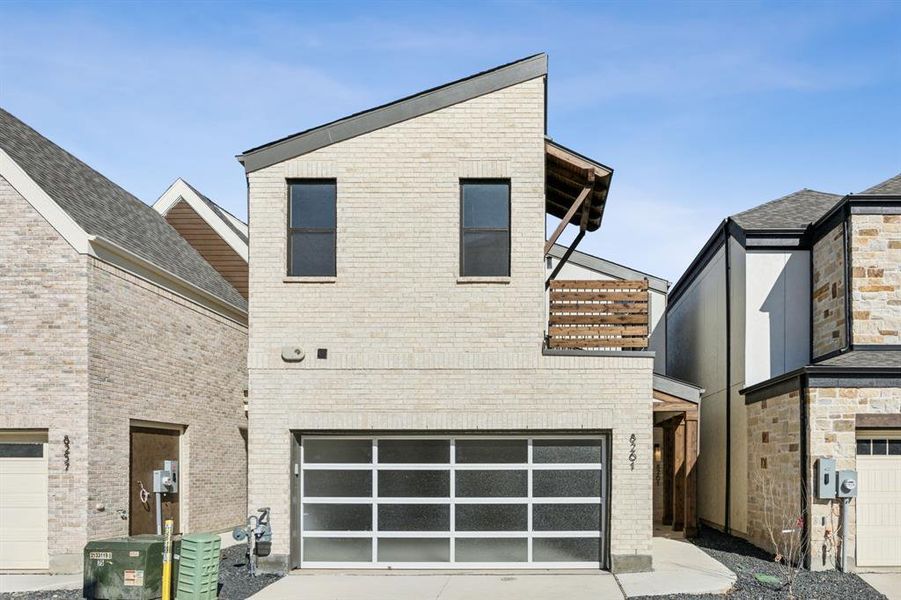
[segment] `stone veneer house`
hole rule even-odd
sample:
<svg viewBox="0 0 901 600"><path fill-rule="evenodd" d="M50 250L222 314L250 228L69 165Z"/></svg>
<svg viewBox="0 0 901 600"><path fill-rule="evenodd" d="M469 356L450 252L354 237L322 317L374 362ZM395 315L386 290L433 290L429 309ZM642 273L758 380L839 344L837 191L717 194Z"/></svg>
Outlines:
<svg viewBox="0 0 901 600"><path fill-rule="evenodd" d="M770 532L801 522L802 536L809 544L809 564L814 569L834 568L841 554L840 500L818 500L813 486L818 459L835 459L837 469L858 471L858 495L851 501L845 526L847 569L867 570L901 568L901 174L858 194L842 196L805 189L730 217L722 223L670 294L667 316L667 374L697 383L707 389L701 401L701 450L698 463L700 520L772 550Z"/></svg>
<svg viewBox="0 0 901 600"><path fill-rule="evenodd" d="M162 460L179 461L178 493L163 496L163 517L175 519L180 531L220 531L242 522L246 513L246 418L243 404L246 381L247 304L244 297L157 212L8 113L0 109L0 209L5 221L0 236L0 565L1 570L80 571L83 547L88 540L155 531L154 495L141 502L141 489L152 490L152 470L163 468Z"/></svg>
<svg viewBox="0 0 901 600"><path fill-rule="evenodd" d="M272 553L262 562L270 569L333 567L382 568L609 568L617 572L651 568L652 505L651 458L654 353L648 350L647 281L547 281L546 259L560 230L546 242L545 223L547 213L579 227L578 238L599 228L612 170L551 141L546 135L547 58L543 53L255 148L238 157L248 173L250 226L249 451L250 505L272 507ZM697 389L674 382L667 389L697 396ZM550 287L552 318L546 319L546 287ZM567 326L591 325L573 337Z"/></svg>

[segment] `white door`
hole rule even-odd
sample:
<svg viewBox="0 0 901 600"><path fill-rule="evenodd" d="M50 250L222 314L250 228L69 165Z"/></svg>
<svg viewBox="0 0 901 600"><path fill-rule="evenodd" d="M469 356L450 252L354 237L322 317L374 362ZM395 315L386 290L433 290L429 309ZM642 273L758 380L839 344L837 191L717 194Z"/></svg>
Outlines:
<svg viewBox="0 0 901 600"><path fill-rule="evenodd" d="M606 481L606 452L604 436L580 436L344 437L302 436L299 471L300 549L302 568L601 568L605 563Z"/></svg>
<svg viewBox="0 0 901 600"><path fill-rule="evenodd" d="M856 513L857 545L856 552L856 563L858 567L901 567L901 438L858 439L857 466L859 480Z"/></svg>
<svg viewBox="0 0 901 600"><path fill-rule="evenodd" d="M36 435L31 433L0 433L0 570L44 570L48 568L48 466L46 433Z"/></svg>

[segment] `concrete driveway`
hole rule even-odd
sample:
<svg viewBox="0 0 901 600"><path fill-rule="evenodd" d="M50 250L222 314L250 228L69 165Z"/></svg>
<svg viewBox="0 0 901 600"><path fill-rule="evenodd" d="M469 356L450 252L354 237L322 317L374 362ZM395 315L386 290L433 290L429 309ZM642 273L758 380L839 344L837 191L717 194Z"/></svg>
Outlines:
<svg viewBox="0 0 901 600"><path fill-rule="evenodd" d="M304 571L292 573L254 595L252 600L390 600L468 600L477 599L506 600L621 600L623 596L613 576L606 572L527 572L493 572L481 574L467 574L424 572L385 573Z"/></svg>
<svg viewBox="0 0 901 600"><path fill-rule="evenodd" d="M878 591L886 596L890 600L901 600L901 573L859 573L858 575L867 583Z"/></svg>

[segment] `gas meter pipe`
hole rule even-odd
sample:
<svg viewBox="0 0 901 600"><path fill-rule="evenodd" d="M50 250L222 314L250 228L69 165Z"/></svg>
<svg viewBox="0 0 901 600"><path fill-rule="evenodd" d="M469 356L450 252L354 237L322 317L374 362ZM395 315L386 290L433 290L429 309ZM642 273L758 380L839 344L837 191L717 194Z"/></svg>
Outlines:
<svg viewBox="0 0 901 600"><path fill-rule="evenodd" d="M161 600L171 600L171 578L172 548L173 520L168 519L165 521L164 534L163 559L162 566L162 585Z"/></svg>

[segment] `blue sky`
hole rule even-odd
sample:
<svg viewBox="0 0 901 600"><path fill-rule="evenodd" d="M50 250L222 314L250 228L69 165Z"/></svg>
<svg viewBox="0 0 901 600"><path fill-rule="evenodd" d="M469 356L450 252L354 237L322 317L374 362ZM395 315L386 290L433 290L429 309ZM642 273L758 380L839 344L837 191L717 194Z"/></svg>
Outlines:
<svg viewBox="0 0 901 600"><path fill-rule="evenodd" d="M675 280L724 216L805 187L840 193L859 191L901 171L901 3L712 3L463 2L267 3L65 3L0 3L0 105L149 203L179 175L240 217L246 214L245 175L233 155L252 146L536 52L549 53L549 133L556 140L615 168L604 227L584 239L582 249Z"/></svg>

